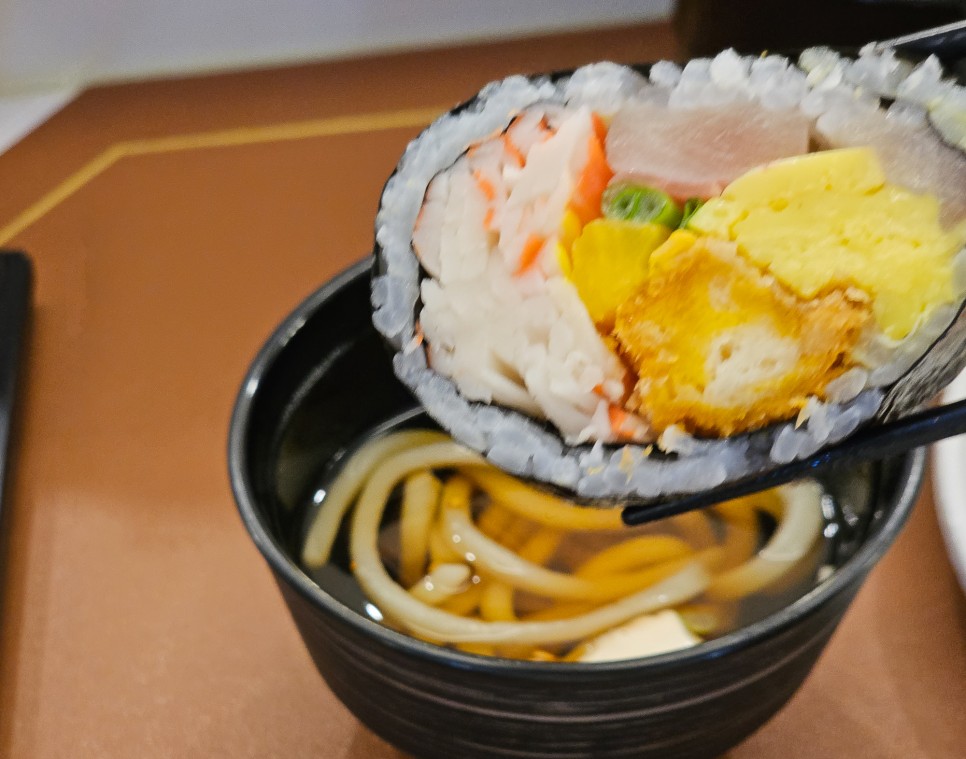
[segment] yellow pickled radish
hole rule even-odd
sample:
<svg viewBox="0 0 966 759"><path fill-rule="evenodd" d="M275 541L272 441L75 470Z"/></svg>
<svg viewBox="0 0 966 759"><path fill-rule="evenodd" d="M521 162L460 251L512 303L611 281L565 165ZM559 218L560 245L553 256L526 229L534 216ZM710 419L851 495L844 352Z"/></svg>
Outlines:
<svg viewBox="0 0 966 759"><path fill-rule="evenodd" d="M639 290L647 280L649 258L652 252L668 239L671 230L661 225L636 223L609 219L597 219L587 224L571 246L571 263L569 275L594 322L603 330L609 331L613 324L617 308Z"/></svg>

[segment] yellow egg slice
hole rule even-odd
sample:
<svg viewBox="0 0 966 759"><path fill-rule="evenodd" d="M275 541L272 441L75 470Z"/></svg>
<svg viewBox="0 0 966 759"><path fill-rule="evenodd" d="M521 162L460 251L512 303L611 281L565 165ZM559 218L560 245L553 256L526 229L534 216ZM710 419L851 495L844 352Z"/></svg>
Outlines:
<svg viewBox="0 0 966 759"><path fill-rule="evenodd" d="M730 184L719 198L710 200L691 219L688 226L696 232L737 242L742 253L806 300L834 288L857 287L871 296L873 313L878 328L892 339L905 338L935 306L953 299L952 260L963 241L954 233L944 231L939 223L939 201L931 195L919 195L887 182L877 156L871 148L855 148L820 152L777 161L751 171Z"/></svg>

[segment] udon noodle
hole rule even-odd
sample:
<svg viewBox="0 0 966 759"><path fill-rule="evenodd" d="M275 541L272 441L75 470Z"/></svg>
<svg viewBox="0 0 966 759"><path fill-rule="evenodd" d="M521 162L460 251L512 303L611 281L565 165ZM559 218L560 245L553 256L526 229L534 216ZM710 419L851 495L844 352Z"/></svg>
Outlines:
<svg viewBox="0 0 966 759"><path fill-rule="evenodd" d="M402 430L371 440L350 456L329 488L304 540L302 562L311 569L327 564L343 521L348 520L348 546L352 573L387 625L421 639L474 653L543 660L580 659L599 635L663 610L673 610L692 635L715 636L734 626L737 602L759 593L775 594L803 581L812 582L820 560L818 545L823 526L820 485L810 480L665 520L652 527L632 531L622 526L619 510L581 507L508 476L441 433L427 430ZM398 501L398 520L386 520L386 509Z"/></svg>

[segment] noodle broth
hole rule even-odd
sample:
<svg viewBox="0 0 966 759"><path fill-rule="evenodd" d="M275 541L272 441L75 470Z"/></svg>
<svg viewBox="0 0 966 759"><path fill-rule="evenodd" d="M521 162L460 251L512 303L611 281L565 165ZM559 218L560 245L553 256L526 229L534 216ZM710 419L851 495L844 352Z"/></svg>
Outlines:
<svg viewBox="0 0 966 759"><path fill-rule="evenodd" d="M671 650L725 635L782 609L827 578L856 550L874 518L874 465L828 475L821 483L791 486L801 491L795 498L773 491L635 528L622 527L618 511L575 506L537 491L485 465L430 465L418 468L390 486L374 537L380 568L369 567L370 580L359 580L360 561L352 552L353 513L334 521L328 514L331 551L319 545L320 515L331 509L345 476L372 445L402 431L417 442L399 441L402 450L448 443L436 432L416 433L432 425L416 410L394 417L332 459L301 500L304 516L297 539L302 569L343 604L376 621L418 638L473 653L536 660L592 660L597 637L662 609L673 608L681 633L675 642L657 641L632 654L599 653L601 658L621 658ZM370 575L383 571L388 573L375 587L407 596L400 611L392 597L379 598ZM643 603L639 610L608 613L630 599ZM560 632L561 623L591 631L570 637ZM404 500L423 499L414 518ZM439 612L466 620L452 626ZM417 604L430 608L428 621ZM358 481L363 490L370 476Z"/></svg>

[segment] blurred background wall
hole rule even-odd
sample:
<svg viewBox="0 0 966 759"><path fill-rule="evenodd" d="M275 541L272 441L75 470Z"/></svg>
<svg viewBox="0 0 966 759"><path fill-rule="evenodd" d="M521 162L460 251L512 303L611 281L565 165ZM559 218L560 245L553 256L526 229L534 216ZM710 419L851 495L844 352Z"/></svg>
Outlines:
<svg viewBox="0 0 966 759"><path fill-rule="evenodd" d="M0 96L58 89L71 89L87 84L320 59L411 47L669 18L673 0L161 0L0 0Z"/></svg>
<svg viewBox="0 0 966 759"><path fill-rule="evenodd" d="M413 48L673 19L675 32L684 56L705 55L731 45L749 53L763 48L790 49L815 43L858 44L966 17L966 0L0 0L0 152L86 87L95 84L304 62Z"/></svg>

